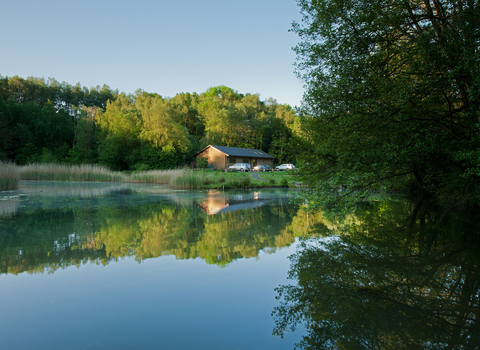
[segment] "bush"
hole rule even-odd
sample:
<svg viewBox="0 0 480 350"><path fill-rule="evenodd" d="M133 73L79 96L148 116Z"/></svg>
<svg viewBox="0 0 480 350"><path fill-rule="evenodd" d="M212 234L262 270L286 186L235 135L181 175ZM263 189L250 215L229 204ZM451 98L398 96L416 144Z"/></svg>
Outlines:
<svg viewBox="0 0 480 350"><path fill-rule="evenodd" d="M208 161L207 158L201 157L200 158L197 162L197 166L202 169L206 169L208 165Z"/></svg>
<svg viewBox="0 0 480 350"><path fill-rule="evenodd" d="M146 171L150 170L150 166L148 164L142 163L137 163L134 168L136 168L133 170L138 171Z"/></svg>
<svg viewBox="0 0 480 350"><path fill-rule="evenodd" d="M241 180L241 186L244 187L249 187L251 183L251 179L249 175L248 177L243 177Z"/></svg>

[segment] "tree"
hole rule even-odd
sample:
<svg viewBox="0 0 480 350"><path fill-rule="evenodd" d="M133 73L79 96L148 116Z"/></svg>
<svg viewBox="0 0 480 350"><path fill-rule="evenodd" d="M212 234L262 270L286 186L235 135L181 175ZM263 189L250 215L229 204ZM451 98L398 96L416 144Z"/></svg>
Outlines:
<svg viewBox="0 0 480 350"><path fill-rule="evenodd" d="M480 203L480 129L479 125L480 81L479 41L480 7L479 1L415 0L406 1L386 0L372 2L368 0L323 0L319 1L297 0L303 15L303 24L294 23L293 29L303 41L295 48L298 58L298 73L306 80L307 90L304 99L303 112L312 116L303 127L315 149L306 155L304 161L310 163L305 172L305 179L310 186L310 199L317 204L353 203L364 197L369 189L388 186L400 179L408 180L411 189L433 195L445 202L456 203Z"/></svg>

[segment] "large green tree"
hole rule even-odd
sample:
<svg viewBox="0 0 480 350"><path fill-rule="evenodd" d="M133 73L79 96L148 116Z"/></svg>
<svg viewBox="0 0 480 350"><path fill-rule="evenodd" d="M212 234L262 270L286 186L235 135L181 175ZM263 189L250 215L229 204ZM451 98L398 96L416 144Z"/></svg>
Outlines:
<svg viewBox="0 0 480 350"><path fill-rule="evenodd" d="M306 180L310 185L312 202L321 204L352 203L366 195L368 189L389 186L400 179L408 180L412 189L429 193L451 203L480 202L480 137L479 118L480 88L480 2L476 0L378 0L297 0L303 15L302 24L294 24L293 29L301 38L301 42L296 48L298 59L298 72L308 82L304 102L304 111L313 117L307 120L305 130L316 151L306 154Z"/></svg>

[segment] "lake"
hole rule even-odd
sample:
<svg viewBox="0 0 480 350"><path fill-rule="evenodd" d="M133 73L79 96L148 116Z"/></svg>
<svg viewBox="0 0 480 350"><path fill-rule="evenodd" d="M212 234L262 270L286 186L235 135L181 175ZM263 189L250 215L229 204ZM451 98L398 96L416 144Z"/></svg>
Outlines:
<svg viewBox="0 0 480 350"><path fill-rule="evenodd" d="M236 191L173 191L163 186L97 183L71 183L22 181L19 190L0 192L0 251L2 258L0 281L0 321L2 349L213 349L291 349L300 336L296 333L285 339L272 335L274 324L271 313L277 302L275 288L286 281L289 264L287 256L295 252L296 242L290 227L295 212L286 190Z"/></svg>
<svg viewBox="0 0 480 350"><path fill-rule="evenodd" d="M356 211L341 217L324 212L308 213L291 204L292 194L282 188L241 191L174 191L164 186L109 183L70 183L22 181L19 190L0 192L0 322L2 349L293 349L295 343L306 349L474 349L479 347L480 239L478 212L455 212L399 197L366 202Z"/></svg>

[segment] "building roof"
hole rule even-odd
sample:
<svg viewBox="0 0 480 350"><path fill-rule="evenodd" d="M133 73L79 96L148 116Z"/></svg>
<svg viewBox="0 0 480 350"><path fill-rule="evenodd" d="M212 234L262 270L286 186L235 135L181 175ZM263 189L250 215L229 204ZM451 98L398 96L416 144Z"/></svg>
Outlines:
<svg viewBox="0 0 480 350"><path fill-rule="evenodd" d="M274 159L276 158L263 151L256 149L251 149L231 147L211 145L209 145L197 153L196 152L195 156L202 152L208 148L211 147L229 156L243 157L260 158L265 158Z"/></svg>

